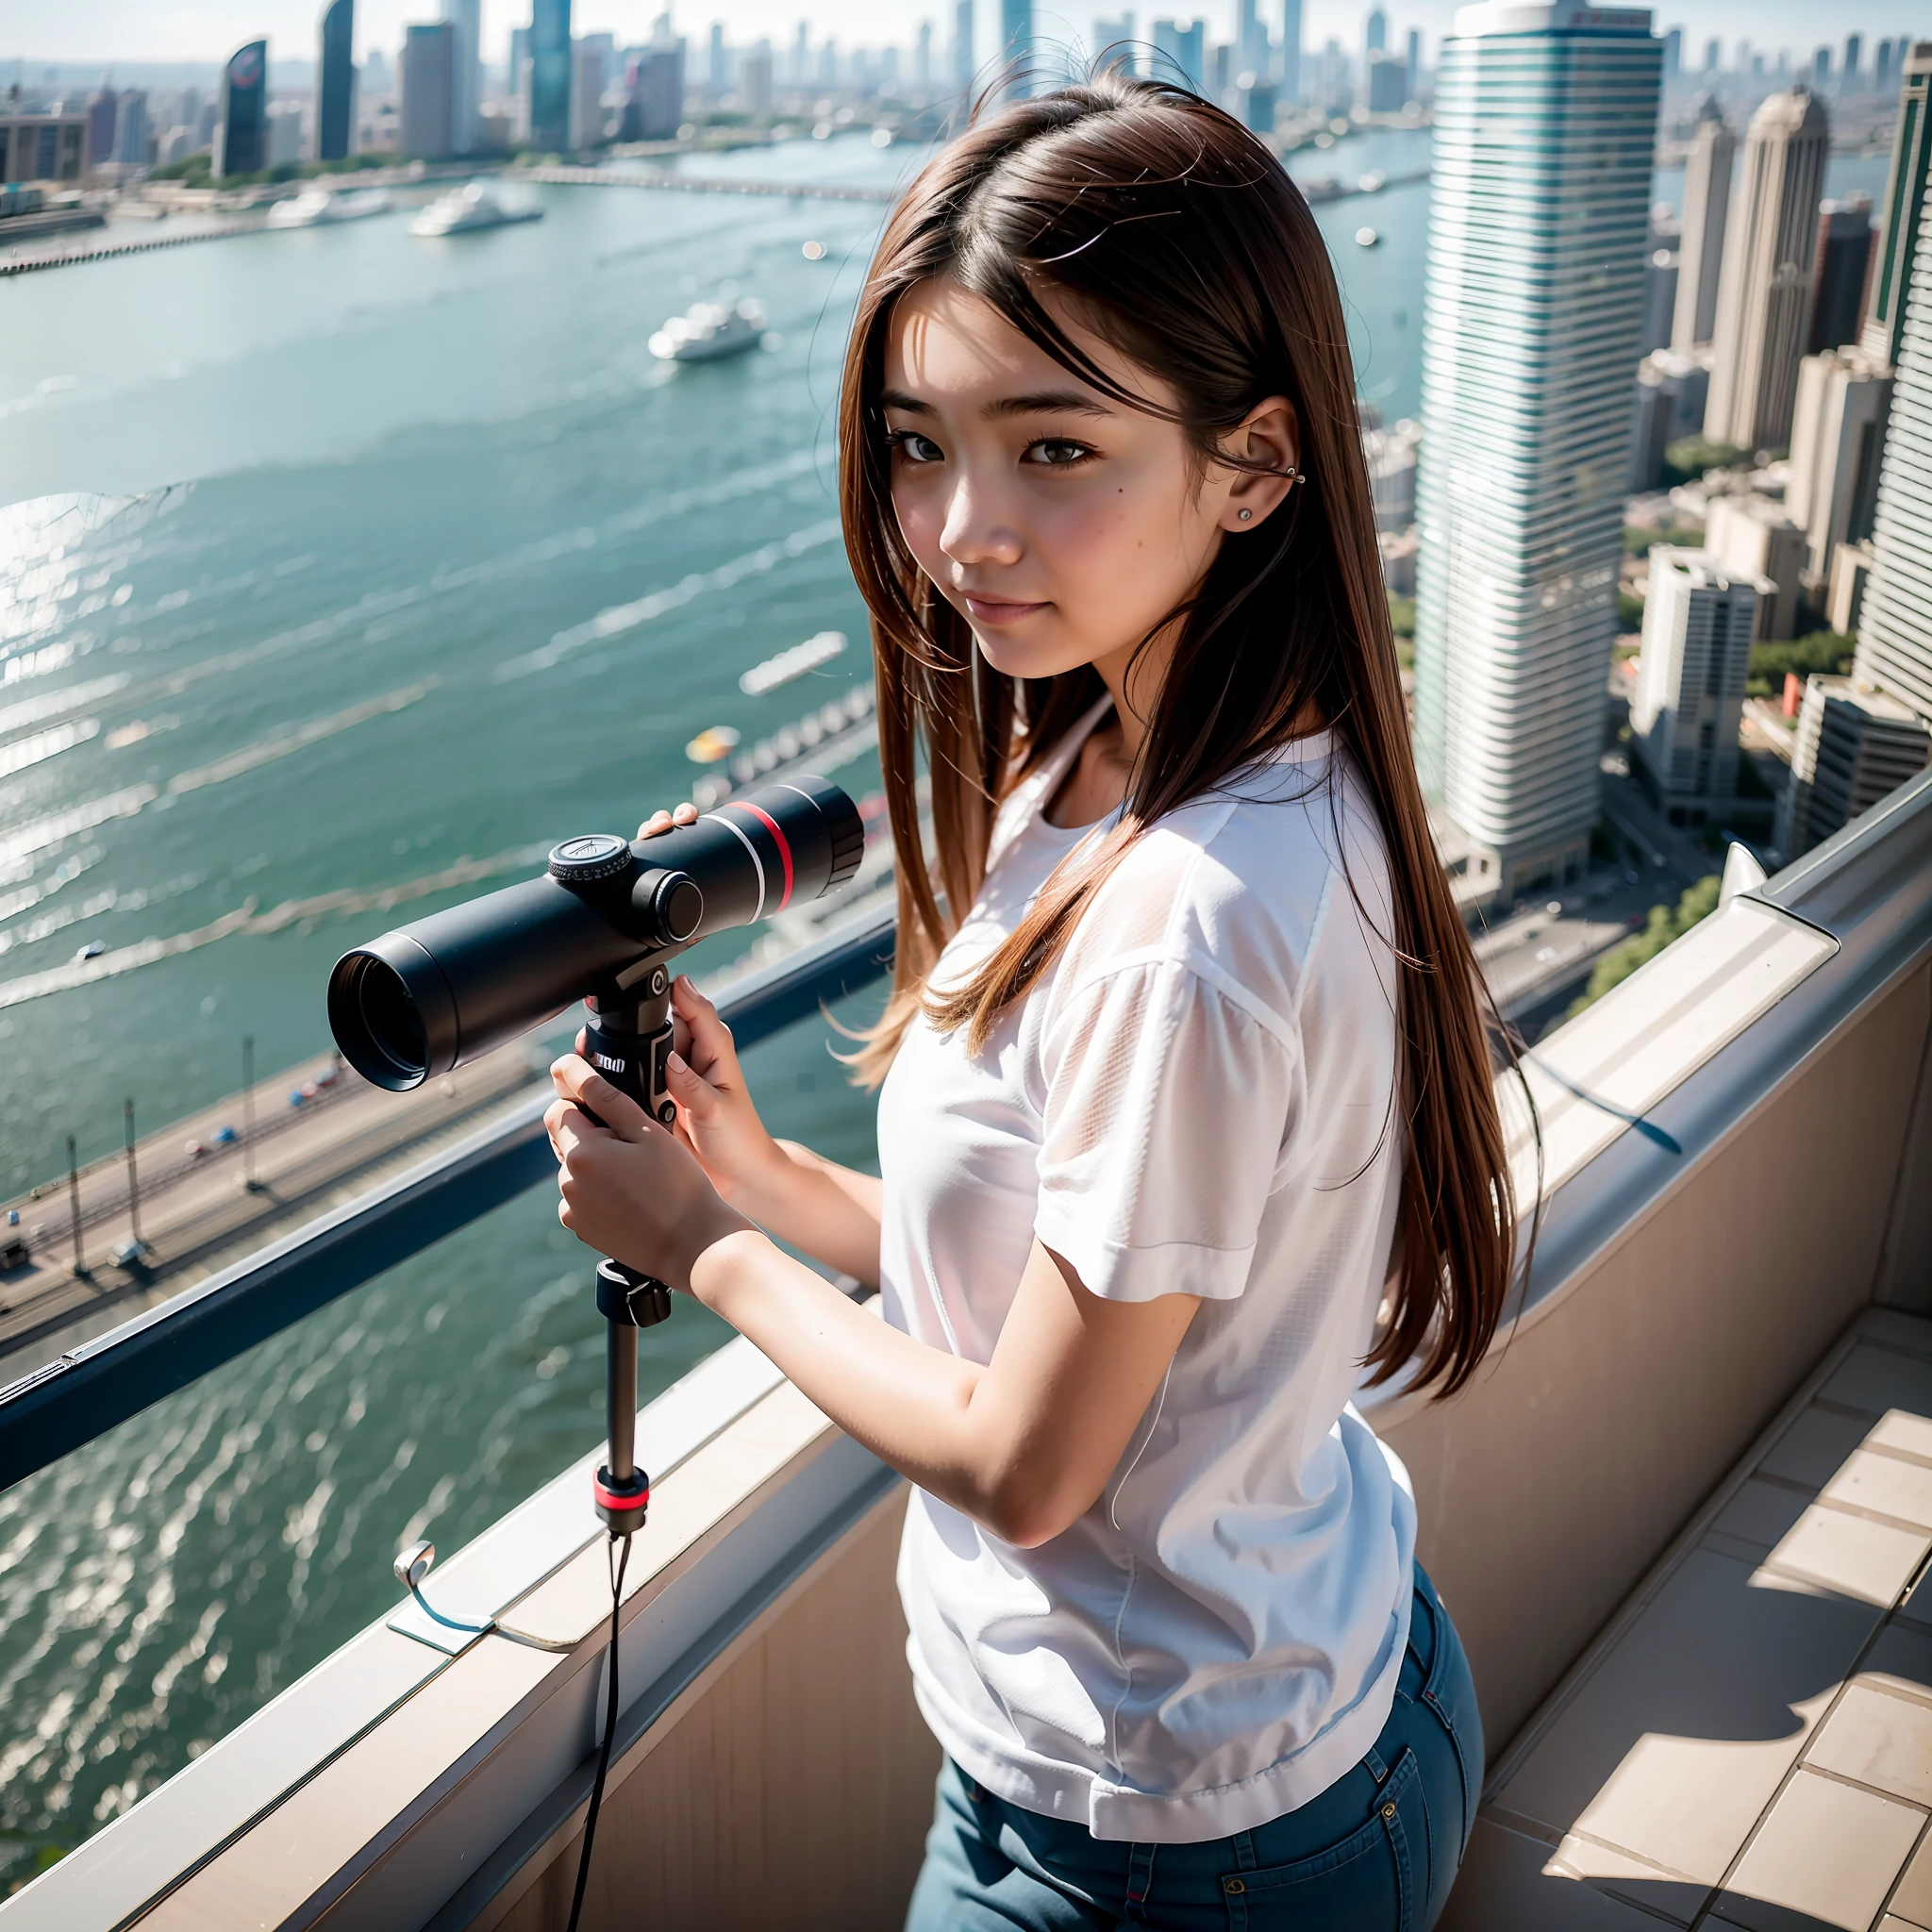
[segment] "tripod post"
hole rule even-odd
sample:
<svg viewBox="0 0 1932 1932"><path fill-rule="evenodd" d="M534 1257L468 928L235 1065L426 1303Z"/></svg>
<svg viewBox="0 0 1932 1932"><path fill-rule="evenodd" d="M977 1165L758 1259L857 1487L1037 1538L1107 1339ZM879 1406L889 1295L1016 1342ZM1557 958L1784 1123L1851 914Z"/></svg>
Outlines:
<svg viewBox="0 0 1932 1932"><path fill-rule="evenodd" d="M608 1257L596 1268L596 1307L607 1322L607 1459L593 1480L594 1504L613 1539L626 1539L643 1524L649 1500L649 1476L636 1463L637 1331L669 1319L672 1296L667 1285ZM668 1093L665 1066L673 1042L669 971L659 960L643 965L634 985L620 982L587 1002L593 1017L586 1041L586 1057L605 1077L635 1100L667 1129L675 1123L675 1108Z"/></svg>

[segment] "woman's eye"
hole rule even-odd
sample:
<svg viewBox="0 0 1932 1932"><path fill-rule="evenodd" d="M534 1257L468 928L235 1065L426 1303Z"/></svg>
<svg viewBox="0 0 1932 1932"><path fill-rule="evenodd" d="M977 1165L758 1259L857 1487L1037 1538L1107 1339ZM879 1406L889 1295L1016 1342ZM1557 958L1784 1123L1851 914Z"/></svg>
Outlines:
<svg viewBox="0 0 1932 1932"><path fill-rule="evenodd" d="M1024 459L1046 467L1069 467L1090 458L1094 453L1091 448L1073 440L1046 439L1029 445Z"/></svg>
<svg viewBox="0 0 1932 1932"><path fill-rule="evenodd" d="M943 460L943 453L935 441L916 431L903 430L891 433L888 440L891 449L910 463L926 464Z"/></svg>

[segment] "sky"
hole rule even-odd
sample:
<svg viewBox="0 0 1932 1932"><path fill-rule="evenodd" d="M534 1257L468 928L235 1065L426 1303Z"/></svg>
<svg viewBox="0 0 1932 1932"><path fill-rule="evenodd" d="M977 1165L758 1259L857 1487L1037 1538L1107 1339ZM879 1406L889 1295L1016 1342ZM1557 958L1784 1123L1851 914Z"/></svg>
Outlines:
<svg viewBox="0 0 1932 1932"><path fill-rule="evenodd" d="M0 0L0 77L18 60L75 62L221 60L241 42L267 34L274 56L311 58L319 0ZM1773 55L1784 44L1802 57L1829 32L1863 31L1868 48L1875 40L1932 28L1924 0L1858 0L1824 10L1813 0L1665 0L1655 13L1659 28L1682 25L1690 47L1717 36L1728 43L1741 34ZM937 42L947 39L954 0L672 0L676 29L700 38L721 18L732 41L790 40L801 17L811 21L814 41L830 32L846 44L910 43L921 19L933 19ZM663 0L575 0L573 25L577 32L612 31L624 44L644 41ZM406 21L436 17L439 0L358 0L358 58L372 44L392 55ZM1357 46L1370 0L1304 0L1304 42L1313 48L1331 36ZM1089 36L1094 15L1117 16L1129 0L1035 0L1040 32L1059 40ZM1429 44L1451 25L1456 0L1383 0L1396 45L1410 26L1421 26ZM1141 33L1154 15L1207 16L1212 39L1230 37L1237 0L1155 0L1139 23ZM485 58L503 59L510 27L528 21L528 0L484 0ZM982 40L990 46L997 0L977 0ZM1260 0L1262 15L1279 21L1279 0Z"/></svg>

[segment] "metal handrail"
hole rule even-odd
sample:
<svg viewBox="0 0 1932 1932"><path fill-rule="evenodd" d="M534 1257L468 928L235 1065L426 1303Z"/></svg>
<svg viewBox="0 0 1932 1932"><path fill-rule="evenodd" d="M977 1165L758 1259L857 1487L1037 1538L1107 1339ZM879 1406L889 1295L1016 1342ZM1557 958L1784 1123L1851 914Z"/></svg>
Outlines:
<svg viewBox="0 0 1932 1932"><path fill-rule="evenodd" d="M0 1389L0 1491L14 1485L321 1307L555 1174L555 1163L541 1122L549 1093L535 1094L473 1135L268 1247ZM765 1040L837 999L861 990L891 971L896 919L889 912L836 930L735 986L718 1004L741 1048Z"/></svg>

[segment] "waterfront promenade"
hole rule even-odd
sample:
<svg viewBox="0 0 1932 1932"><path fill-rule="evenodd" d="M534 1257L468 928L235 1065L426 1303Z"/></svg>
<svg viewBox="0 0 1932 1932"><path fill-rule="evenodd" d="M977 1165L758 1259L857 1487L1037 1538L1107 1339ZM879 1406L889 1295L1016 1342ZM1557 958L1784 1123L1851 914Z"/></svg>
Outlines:
<svg viewBox="0 0 1932 1932"><path fill-rule="evenodd" d="M131 1210L129 1163L122 1151L92 1161L73 1180L63 1174L0 1207L0 1243L25 1240L25 1262L0 1273L0 1386L263 1246L406 1167L528 1090L548 1063L541 1042L526 1038L405 1096L381 1091L323 1055L149 1134L136 1142L133 1168L139 1178L138 1220ZM298 1106L289 1099L309 1088Z"/></svg>

